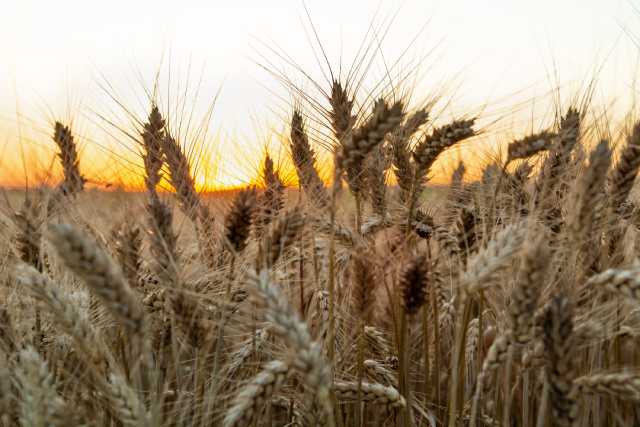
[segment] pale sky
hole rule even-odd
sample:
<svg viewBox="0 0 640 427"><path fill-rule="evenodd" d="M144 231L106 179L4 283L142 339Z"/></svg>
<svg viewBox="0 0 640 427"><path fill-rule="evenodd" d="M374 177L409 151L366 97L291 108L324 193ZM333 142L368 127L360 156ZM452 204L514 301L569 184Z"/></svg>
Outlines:
<svg viewBox="0 0 640 427"><path fill-rule="evenodd" d="M201 81L197 102L190 94L186 105L202 115L219 91L208 138L218 140L216 155L224 160L211 185L237 185L252 178L260 149L271 130L282 131L280 120L286 113L291 94L256 64L271 61L273 66L282 66L285 62L265 46L279 48L319 81L323 78L313 53L318 46L307 37L311 26L302 2L294 0L179 1L27 1L5 1L0 10L0 141L3 150L1 182L20 180L22 166L16 153L25 152L29 163L37 158L46 170L54 149L48 137L52 120L72 118L94 179L111 181L120 173L117 164L131 144L99 118L106 115L124 128L130 124L103 87L138 115L147 108L143 89L149 89L159 68L161 73L160 98L171 100L188 81L193 89ZM570 97L601 67L595 98L603 104L613 103L623 112L632 96L638 52L633 36L640 36L640 4L633 0L457 0L307 1L306 6L331 63L351 63L371 22L377 28L397 13L379 49L386 62L395 60L411 44L403 59L407 65L425 56L416 90L418 99L440 91L453 98L443 114L481 110L490 116L505 116L511 111L516 123L545 113L541 106L558 83ZM298 73L290 76L305 87L309 86ZM380 68L371 72L377 80L383 74ZM112 135L105 135L99 128L107 128ZM243 160L253 155L250 167ZM173 89L167 88L170 73Z"/></svg>

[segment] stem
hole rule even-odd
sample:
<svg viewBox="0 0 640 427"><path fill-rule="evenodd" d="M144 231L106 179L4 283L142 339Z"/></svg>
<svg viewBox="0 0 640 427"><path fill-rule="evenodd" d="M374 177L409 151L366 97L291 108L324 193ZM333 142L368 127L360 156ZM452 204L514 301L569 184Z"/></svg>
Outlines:
<svg viewBox="0 0 640 427"><path fill-rule="evenodd" d="M485 304L484 293L481 289L479 292L479 298L478 327L478 334L477 355L476 372L480 372L484 359L484 347L483 343L484 339L484 326L483 313Z"/></svg>
<svg viewBox="0 0 640 427"><path fill-rule="evenodd" d="M315 289L319 289L319 268L318 255L316 247L316 242L315 235L311 235L312 249L313 266L314 276L314 281Z"/></svg>
<svg viewBox="0 0 640 427"><path fill-rule="evenodd" d="M299 267L299 282L300 304L300 314L303 319L304 317L305 307L305 303L304 299L305 295L304 272L304 254L303 249L304 249L302 236L300 236L300 241L299 248L300 246Z"/></svg>
<svg viewBox="0 0 640 427"><path fill-rule="evenodd" d="M235 253L232 253L228 278L227 278L225 299L228 301L230 299L231 295L231 289L234 276L235 267L236 255Z"/></svg>
<svg viewBox="0 0 640 427"><path fill-rule="evenodd" d="M505 401L503 409L503 427L509 427L510 416L512 399L511 395L510 384L513 367L514 351L514 345L510 344L508 350L506 366L506 371L504 377L504 401Z"/></svg>
<svg viewBox="0 0 640 427"><path fill-rule="evenodd" d="M484 383L487 379L485 373L482 371L480 371L475 388L472 402L472 406L470 418L470 427L476 427L478 423L479 413L479 406L481 402L482 394L484 386Z"/></svg>
<svg viewBox="0 0 640 427"><path fill-rule="evenodd" d="M218 313L220 324L219 322L217 333L218 331L215 344L215 352L213 362L213 367L212 371L213 375L217 375L223 348L224 334L224 329L229 316L228 317L224 303ZM232 282L234 278L235 270L235 252L232 255L229 274L227 279L225 299L225 302L231 302L231 292Z"/></svg>
<svg viewBox="0 0 640 427"><path fill-rule="evenodd" d="M491 202L490 210L489 208L488 213L488 220L485 226L485 235L489 236L493 228L494 219L494 215L496 207L496 202L498 194L502 184L503 178L507 173L507 168L511 161L512 160L508 159L501 168L501 172L498 178Z"/></svg>
<svg viewBox="0 0 640 427"><path fill-rule="evenodd" d="M545 427L546 419L548 410L549 388L550 388L548 380L545 373L543 376L543 387L541 399L541 403L538 411L536 427Z"/></svg>
<svg viewBox="0 0 640 427"><path fill-rule="evenodd" d="M448 427L455 427L458 416L458 402L462 400L461 392L463 391L459 384L464 380L465 360L465 351L466 331L468 322L471 312L470 308L471 304L468 304L468 297L464 291L459 292L459 300L458 307L456 311L457 317L455 332L455 342L453 350L453 356L451 364L451 372L449 388L449 398L450 402L449 407Z"/></svg>
<svg viewBox="0 0 640 427"><path fill-rule="evenodd" d="M359 192L354 194L355 200L355 226L356 232L359 236L361 234L362 216L362 204L361 195Z"/></svg>
<svg viewBox="0 0 640 427"><path fill-rule="evenodd" d="M409 196L409 201L407 221L407 228L406 235L409 236L411 232L414 211L417 203L417 200L421 194L417 194L417 188L422 183L419 183L420 178L418 177L416 171L416 177L415 175L414 180ZM420 192L422 192L422 188L420 188Z"/></svg>
<svg viewBox="0 0 640 427"><path fill-rule="evenodd" d="M329 342L328 354L329 364L332 365L334 360L335 321L334 317L335 313L335 281L334 277L335 273L335 235L336 203L336 195L337 183L334 182L332 188L330 200L330 219L331 229L329 247L328 289L329 307L328 344ZM334 181L340 179L336 169L334 176Z"/></svg>
<svg viewBox="0 0 640 427"><path fill-rule="evenodd" d="M407 314L401 308L400 313L401 318L400 327L400 358L399 356L400 370L400 394L405 397L406 405L405 411L403 413L403 427L411 427L412 424L411 419L411 393L410 386L408 382L409 374L408 376L409 366L409 353L407 349L408 333Z"/></svg>
<svg viewBox="0 0 640 427"><path fill-rule="evenodd" d="M429 389L430 368L429 357L429 341L428 314L428 304L425 304L422 309L422 325L423 329L424 361L424 366L423 364L424 372L424 397L426 403L430 394Z"/></svg>
<svg viewBox="0 0 640 427"><path fill-rule="evenodd" d="M335 281L334 277L335 273L335 230L336 208L336 197L338 182L339 184L340 174L337 167L334 170L334 181L332 184L332 188L330 200L330 220L331 228L329 248L328 294L329 298L329 314L328 339L328 362L333 376L333 367L335 348ZM333 405L335 417L335 411L339 411L339 407L335 395L331 392L331 400ZM342 417L338 414L337 418L339 427L343 426ZM335 425L335 420L330 417L329 422L330 427Z"/></svg>
<svg viewBox="0 0 640 427"><path fill-rule="evenodd" d="M431 301L434 319L435 319L434 336L434 350L435 354L434 361L434 373L435 395L435 402L436 412L439 412L440 398L440 348L439 317L439 309L437 301L437 290L435 287L431 293Z"/></svg>
<svg viewBox="0 0 640 427"><path fill-rule="evenodd" d="M529 427L530 410L529 403L530 376L530 372L528 370L523 373L522 403L522 412L523 420L522 427Z"/></svg>
<svg viewBox="0 0 640 427"><path fill-rule="evenodd" d="M355 427L361 427L362 423L361 419L362 403L363 398L362 393L362 383L364 372L364 320L361 315L358 322L357 351L357 369L358 389L358 393L355 411Z"/></svg>

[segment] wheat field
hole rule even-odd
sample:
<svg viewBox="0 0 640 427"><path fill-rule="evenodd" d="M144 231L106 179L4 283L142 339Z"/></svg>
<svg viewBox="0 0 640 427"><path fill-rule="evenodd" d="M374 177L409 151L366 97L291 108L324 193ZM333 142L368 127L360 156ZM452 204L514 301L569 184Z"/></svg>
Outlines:
<svg viewBox="0 0 640 427"><path fill-rule="evenodd" d="M144 193L89 191L76 136L70 124L58 120L49 135L64 175L58 183L33 185L26 191L4 190L0 268L0 423L4 426L333 426L520 426L527 427L640 425L640 208L632 191L640 166L640 121L615 132L598 131L587 101L560 108L552 125L506 144L504 154L482 166L478 177L466 176L471 166L459 161L446 186L432 186L434 164L453 147L474 148L474 139L490 130L480 126L478 114L463 115L444 123L433 118L432 103L416 104L402 81L382 84L375 95L362 98L355 81L336 77L322 90L323 100L298 93L286 116L284 146L297 177L291 185L269 153L263 157L258 183L219 198L199 194L193 174L193 159L154 96L131 130L140 157ZM331 159L329 180L320 173L320 151ZM322 124L325 144L318 144L315 133Z"/></svg>

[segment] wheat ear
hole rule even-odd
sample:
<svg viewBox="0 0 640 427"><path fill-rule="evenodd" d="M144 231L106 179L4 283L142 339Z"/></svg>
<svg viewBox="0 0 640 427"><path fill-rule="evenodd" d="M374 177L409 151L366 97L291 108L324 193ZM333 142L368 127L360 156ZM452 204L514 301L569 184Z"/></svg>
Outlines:
<svg viewBox="0 0 640 427"><path fill-rule="evenodd" d="M63 181L59 187L59 191L64 195L74 195L83 190L86 181L80 172L79 159L77 148L71 129L59 122L55 122L53 140L58 145L59 151L58 156L61 162L64 175Z"/></svg>
<svg viewBox="0 0 640 427"><path fill-rule="evenodd" d="M550 303L545 314L543 326L545 350L547 355L546 375L550 385L550 400L552 413L555 420L555 424L559 426L575 426L577 417L577 407L575 391L573 384L575 377L575 349L573 329L572 308L567 298L563 296L557 296Z"/></svg>
<svg viewBox="0 0 640 427"><path fill-rule="evenodd" d="M99 298L114 316L132 333L141 333L144 323L144 312L142 306L131 290L117 264L95 243L91 241L78 231L66 224L50 226L50 239L56 248L59 255L70 269L80 277L94 294Z"/></svg>
<svg viewBox="0 0 640 427"><path fill-rule="evenodd" d="M615 397L622 400L632 401L637 403L640 402L640 377L637 372L616 372L606 373L594 373L574 379L574 385L577 394L607 395Z"/></svg>
<svg viewBox="0 0 640 427"><path fill-rule="evenodd" d="M254 229L257 235L261 236L264 228L268 226L278 215L284 206L284 192L285 186L282 181L277 170L274 167L273 159L267 154L265 157L261 173L262 181L265 189L259 201L259 208L254 223Z"/></svg>
<svg viewBox="0 0 640 427"><path fill-rule="evenodd" d="M197 225L202 211L202 205L195 187L195 183L191 174L189 161L177 140L168 133L166 133L162 139L162 150L164 155L164 159L169 169L169 176L171 184L174 188L181 208L185 215L190 218L193 223Z"/></svg>
<svg viewBox="0 0 640 427"><path fill-rule="evenodd" d="M525 159L535 155L549 148L551 141L556 135L548 131L544 131L539 133L529 135L521 139L511 142L508 146L508 153L507 164L514 160L521 159Z"/></svg>
<svg viewBox="0 0 640 427"><path fill-rule="evenodd" d="M634 125L631 132L627 138L626 144L611 176L611 205L615 210L619 210L620 206L626 201L631 190L640 166L640 121Z"/></svg>
<svg viewBox="0 0 640 427"><path fill-rule="evenodd" d="M329 202L329 197L322 181L316 168L316 155L309 142L302 113L298 110L294 110L291 121L290 146L291 155L297 174L299 184L306 194L310 202L315 206L323 209L327 207Z"/></svg>
<svg viewBox="0 0 640 427"><path fill-rule="evenodd" d="M275 360L268 363L259 374L252 379L250 383L243 387L234 400L231 407L226 414L223 424L224 427L247 427L252 426L259 415L262 408L266 403L271 401L292 371L291 367L288 364L278 360Z"/></svg>
<svg viewBox="0 0 640 427"><path fill-rule="evenodd" d="M367 403L385 406L390 409L400 409L406 407L406 401L395 387L374 383L368 383L364 382L360 384L360 388L362 395L362 400ZM356 382L335 381L333 385L332 389L339 400L346 401L352 401L356 400L358 396L359 384Z"/></svg>
<svg viewBox="0 0 640 427"><path fill-rule="evenodd" d="M51 373L47 364L33 348L27 347L19 352L19 364L15 373L21 396L20 403L20 425L26 427L43 427L53 425L63 425L64 412L66 404L56 391L53 374Z"/></svg>
<svg viewBox="0 0 640 427"><path fill-rule="evenodd" d="M329 423L333 424L332 406L329 398L331 379L330 372L321 352L321 346L312 340L306 324L300 320L296 312L276 285L269 280L268 271L263 270L258 274L250 274L249 279L254 287L266 304L266 319L273 324L273 330L285 340L295 355L293 367L301 373L307 386L311 391L315 399L322 407Z"/></svg>

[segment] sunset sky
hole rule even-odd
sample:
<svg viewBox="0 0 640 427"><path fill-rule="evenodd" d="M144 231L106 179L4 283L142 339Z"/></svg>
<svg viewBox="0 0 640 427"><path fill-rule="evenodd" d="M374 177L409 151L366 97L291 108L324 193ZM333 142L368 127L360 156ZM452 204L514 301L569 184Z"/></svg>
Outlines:
<svg viewBox="0 0 640 427"><path fill-rule="evenodd" d="M437 92L451 101L439 109L438 115L445 119L464 112L485 114L487 122L499 122L489 135L499 141L547 119L554 90L559 84L562 103L567 103L596 76L595 102L618 117L625 113L633 99L639 49L634 38L640 36L640 4L632 0L458 0L306 1L310 20L301 1L248 1L80 1L60 0L55 2L15 1L3 4L0 19L0 138L1 161L0 184L21 185L27 175L31 184L48 173L55 150L49 137L54 119L71 120L83 150L82 169L96 184L134 185L139 166L133 142L120 130L134 132L132 117L119 104L140 118L149 106L144 90L151 90L156 73L160 73L158 96L166 110L194 112L190 133L203 148L192 148L194 154L204 152L199 161L198 182L210 188L240 185L254 179L266 141L276 155L283 150L277 135L284 130L292 93L259 66L280 67L297 83L308 89L311 85L287 67L272 48L289 56L317 81L324 81L315 54L318 46L310 33L312 21L332 65L337 68L340 61L350 65L370 25L383 32L386 22L394 18L385 36L380 35L379 59L371 73L372 82L384 77L383 64L400 56L407 69L423 58L414 98L424 99ZM480 160L484 151L476 146L466 148ZM212 118L201 125L215 99ZM195 130L204 126L209 132L196 134Z"/></svg>

